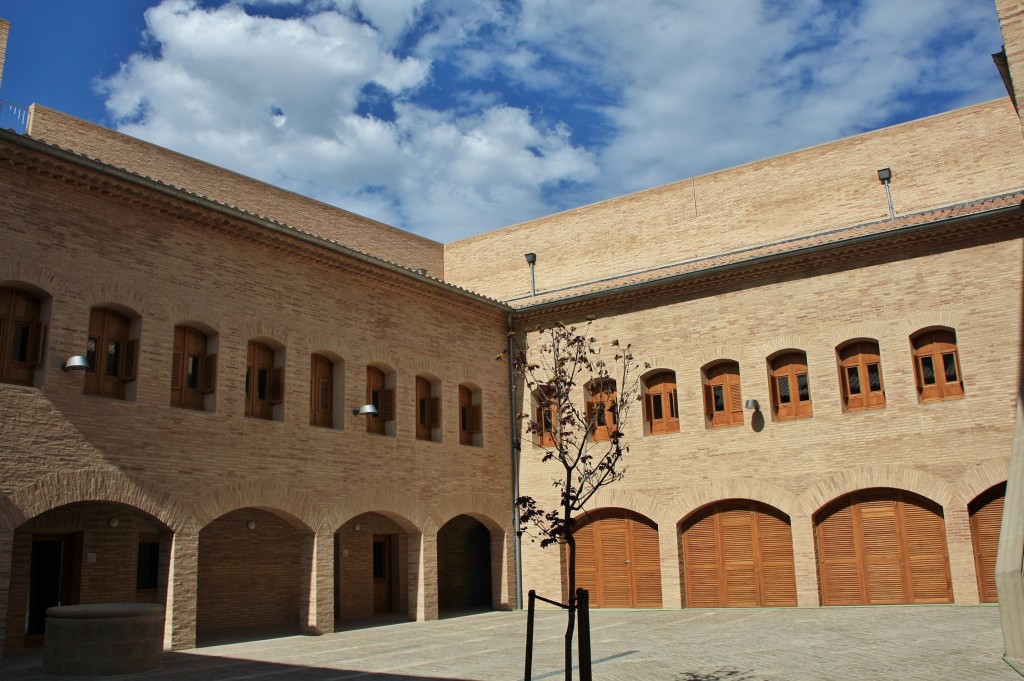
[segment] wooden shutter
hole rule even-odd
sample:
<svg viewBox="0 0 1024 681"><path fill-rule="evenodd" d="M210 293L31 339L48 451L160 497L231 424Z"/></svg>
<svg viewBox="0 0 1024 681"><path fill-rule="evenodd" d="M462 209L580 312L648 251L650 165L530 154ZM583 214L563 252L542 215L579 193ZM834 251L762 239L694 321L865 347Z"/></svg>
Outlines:
<svg viewBox="0 0 1024 681"><path fill-rule="evenodd" d="M469 416L470 417L469 424L469 429L471 433L476 434L482 432L482 407L478 404L470 405Z"/></svg>
<svg viewBox="0 0 1024 681"><path fill-rule="evenodd" d="M213 393L216 389L217 367L217 354L208 354L202 356L200 360L200 391L205 394Z"/></svg>
<svg viewBox="0 0 1024 681"><path fill-rule="evenodd" d="M743 423L743 404L740 387L740 377L738 373L727 373L727 384L729 392L727 406L730 412L728 422L735 425Z"/></svg>
<svg viewBox="0 0 1024 681"><path fill-rule="evenodd" d="M175 351L172 356L172 369L171 384L172 392L180 391L183 384L182 375L183 368L182 363L182 353ZM176 395L172 395L172 403L180 403L181 399L180 392Z"/></svg>
<svg viewBox="0 0 1024 681"><path fill-rule="evenodd" d="M818 523L816 530L819 567L819 580L823 605L850 605L863 604L865 599L859 562L858 542L854 533L853 510L850 499L848 498L835 504Z"/></svg>
<svg viewBox="0 0 1024 681"><path fill-rule="evenodd" d="M860 526L859 537L862 543L864 576L867 589L867 602L871 604L895 604L908 602L908 595L904 577L905 567L901 547L897 503L893 495L884 491L868 491L858 494L859 502L854 509L855 517L859 516Z"/></svg>
<svg viewBox="0 0 1024 681"><path fill-rule="evenodd" d="M952 601L951 578L946 551L944 520L940 509L926 500L903 494L901 507L907 558L906 562L911 590L910 601L914 603L947 603Z"/></svg>
<svg viewBox="0 0 1024 681"><path fill-rule="evenodd" d="M429 406L428 411L428 425L432 428L439 427L440 421L441 401L439 397L431 397L428 403Z"/></svg>
<svg viewBox="0 0 1024 681"><path fill-rule="evenodd" d="M590 513L574 533L577 546L577 587L590 590L591 607L661 607L661 578L657 527L646 518L622 509L607 509Z"/></svg>
<svg viewBox="0 0 1024 681"><path fill-rule="evenodd" d="M634 514L627 514L630 541L631 565L633 573L633 595L631 608L662 608L662 603L659 538L657 526L643 518Z"/></svg>
<svg viewBox="0 0 1024 681"><path fill-rule="evenodd" d="M630 571L630 561L627 519L621 514L604 518L599 524L600 538L600 553L598 557L601 581L600 607L619 608L633 607L632 587Z"/></svg>
<svg viewBox="0 0 1024 681"><path fill-rule="evenodd" d="M139 342L136 338L126 342L124 348L124 356L122 366L121 378L125 381L133 381L137 378Z"/></svg>
<svg viewBox="0 0 1024 681"><path fill-rule="evenodd" d="M704 384L703 387L705 415L708 425L712 424L714 420L714 401L713 386L709 384Z"/></svg>
<svg viewBox="0 0 1024 681"><path fill-rule="evenodd" d="M664 371L657 374L648 379L644 405L646 418L649 423L649 430L651 434L660 434L674 432L678 432L679 428L678 410L676 402L676 391L675 376L673 372ZM656 400L660 400L661 409L661 418L658 418L654 406Z"/></svg>
<svg viewBox="0 0 1024 681"><path fill-rule="evenodd" d="M390 421L395 419L395 393L393 389L385 389L381 391L381 409L380 418L384 421Z"/></svg>
<svg viewBox="0 0 1024 681"><path fill-rule="evenodd" d="M43 351L45 331L45 325L40 321L36 321L30 325L27 363L33 367L39 366L43 361Z"/></svg>
<svg viewBox="0 0 1024 681"><path fill-rule="evenodd" d="M970 521L979 590L979 599L983 602L998 602L998 597L995 580L995 563L999 542L1001 522L1004 506L1006 484L1002 483L981 495L969 505Z"/></svg>
<svg viewBox="0 0 1024 681"><path fill-rule="evenodd" d="M716 508L713 506L699 513L684 525L683 536L683 554L686 607L721 607L723 600L722 596L723 588L720 562L721 552L720 543L721 539L715 512Z"/></svg>
<svg viewBox="0 0 1024 681"><path fill-rule="evenodd" d="M721 543L723 556L724 578L724 605L732 607L753 607L759 605L753 529L753 521L748 503L732 501L721 504L721 509L717 515L722 539Z"/></svg>
<svg viewBox="0 0 1024 681"><path fill-rule="evenodd" d="M792 543L792 531L790 522L783 514L759 503L756 507L756 535L758 540L759 584L761 593L760 606L797 606L794 554Z"/></svg>
<svg viewBox="0 0 1024 681"><path fill-rule="evenodd" d="M284 370L281 366L270 369L269 378L270 378L269 385L268 402L272 405L277 405L282 403L284 398Z"/></svg>

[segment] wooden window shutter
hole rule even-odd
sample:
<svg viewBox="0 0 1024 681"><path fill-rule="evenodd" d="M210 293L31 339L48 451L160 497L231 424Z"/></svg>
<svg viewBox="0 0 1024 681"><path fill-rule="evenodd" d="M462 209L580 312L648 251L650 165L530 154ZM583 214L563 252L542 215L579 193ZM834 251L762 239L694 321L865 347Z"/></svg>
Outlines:
<svg viewBox="0 0 1024 681"><path fill-rule="evenodd" d="M200 359L200 391L205 394L213 393L216 389L217 365L217 354L203 355Z"/></svg>
<svg viewBox="0 0 1024 681"><path fill-rule="evenodd" d="M440 422L440 418L441 402L439 397L433 397L429 399L428 406L428 423L429 427L434 428L438 427Z"/></svg>
<svg viewBox="0 0 1024 681"><path fill-rule="evenodd" d="M40 320L31 325L29 338L27 363L34 367L40 365L43 360L43 348L44 342L45 326Z"/></svg>
<svg viewBox="0 0 1024 681"><path fill-rule="evenodd" d="M284 394L284 369L280 367L270 369L269 403L275 405L283 403Z"/></svg>
<svg viewBox="0 0 1024 681"><path fill-rule="evenodd" d="M317 383L317 412L321 413L329 413L332 411L331 380L320 378Z"/></svg>
<svg viewBox="0 0 1024 681"><path fill-rule="evenodd" d="M644 415L645 419L651 426L652 433L654 430L654 419L653 398L652 393L648 392L644 396Z"/></svg>
<svg viewBox="0 0 1024 681"><path fill-rule="evenodd" d="M122 381L132 381L136 379L137 375L138 362L139 342L137 339L126 341L125 346L123 364L121 374Z"/></svg>
<svg viewBox="0 0 1024 681"><path fill-rule="evenodd" d="M474 434L482 432L482 410L481 405L477 404L469 406L469 432Z"/></svg>
<svg viewBox="0 0 1024 681"><path fill-rule="evenodd" d="M180 390L182 385L182 356L181 352L174 352L172 356L172 369L171 386L172 390Z"/></svg>
<svg viewBox="0 0 1024 681"><path fill-rule="evenodd" d="M395 419L395 393L393 389L385 389L381 391L381 401L380 418L384 421L390 421Z"/></svg>
<svg viewBox="0 0 1024 681"><path fill-rule="evenodd" d="M702 385L704 397L705 417L710 424L714 417L714 399L713 386L706 383Z"/></svg>
<svg viewBox="0 0 1024 681"><path fill-rule="evenodd" d="M740 376L732 372L727 375L727 383L729 391L729 398L728 407L730 411L730 415L729 422L735 424L743 424L743 405L740 387Z"/></svg>

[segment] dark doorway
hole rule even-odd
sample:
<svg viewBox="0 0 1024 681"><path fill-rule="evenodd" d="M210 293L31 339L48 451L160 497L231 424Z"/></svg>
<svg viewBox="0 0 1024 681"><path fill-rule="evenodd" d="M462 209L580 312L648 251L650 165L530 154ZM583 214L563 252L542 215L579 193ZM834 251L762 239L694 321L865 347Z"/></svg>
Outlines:
<svg viewBox="0 0 1024 681"><path fill-rule="evenodd" d="M394 569L392 534L376 534L373 538L372 560L373 564L374 602L374 614L380 614L393 612L393 602L392 593L394 581Z"/></svg>
<svg viewBox="0 0 1024 681"><path fill-rule="evenodd" d="M462 515L451 520L438 532L438 609L448 612L487 609L492 608L491 533L482 523L468 516Z"/></svg>
<svg viewBox="0 0 1024 681"><path fill-rule="evenodd" d="M81 560L79 535L75 533L63 535L33 535L29 576L29 591L25 646L30 647L42 645L45 630L46 610L50 607L77 603Z"/></svg>

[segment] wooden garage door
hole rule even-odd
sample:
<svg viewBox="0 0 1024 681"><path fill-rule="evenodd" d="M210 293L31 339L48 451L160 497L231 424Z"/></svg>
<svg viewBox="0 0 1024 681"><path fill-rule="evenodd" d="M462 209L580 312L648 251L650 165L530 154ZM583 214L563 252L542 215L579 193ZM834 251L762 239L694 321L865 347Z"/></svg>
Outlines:
<svg viewBox="0 0 1024 681"><path fill-rule="evenodd" d="M682 535L685 594L685 607L726 607L793 606L797 604L791 529L787 516L769 506L749 500L729 500L713 504L698 511L683 524Z"/></svg>
<svg viewBox="0 0 1024 681"><path fill-rule="evenodd" d="M871 489L850 494L829 505L817 517L816 532L821 598L824 605L939 603L953 602L943 516L939 506L918 495L894 489Z"/></svg>
<svg viewBox="0 0 1024 681"><path fill-rule="evenodd" d="M591 608L660 608L662 604L658 535L657 526L650 520L638 514L622 509L607 509L587 514L575 533L577 552L577 587L589 590Z"/></svg>
<svg viewBox="0 0 1024 681"><path fill-rule="evenodd" d="M1006 484L1002 483L986 491L969 504L970 522L979 588L979 598L981 602L998 602L995 580L995 564L998 547Z"/></svg>

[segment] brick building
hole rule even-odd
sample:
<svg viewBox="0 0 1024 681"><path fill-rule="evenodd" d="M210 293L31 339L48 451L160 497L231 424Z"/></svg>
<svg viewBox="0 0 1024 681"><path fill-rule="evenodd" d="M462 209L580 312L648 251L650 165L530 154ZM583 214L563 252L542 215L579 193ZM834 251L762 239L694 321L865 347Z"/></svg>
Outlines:
<svg viewBox="0 0 1024 681"><path fill-rule="evenodd" d="M0 620L7 653L39 642L44 607L59 602L153 601L165 604L167 646L180 649L228 632L333 631L336 621L390 612L427 620L446 610L515 607L520 559L522 588L557 595L565 584L559 554L524 543L518 561L511 508L515 458L522 490L551 505L549 476L528 433L514 431L512 413L529 410L531 397L510 384L507 366L493 361L511 330L596 315L595 336L628 340L651 369L643 375L644 405L632 413L628 477L593 501L580 535L590 554L587 582L597 607L686 607L995 601L994 565L1020 378L1024 149L1016 106L1006 98L660 187L443 245L34 105L27 134L0 133L0 543ZM1020 14L1017 3L999 3L1010 73L1020 66ZM531 295L526 252L536 253L536 295ZM363 404L375 404L377 417L354 414Z"/></svg>

